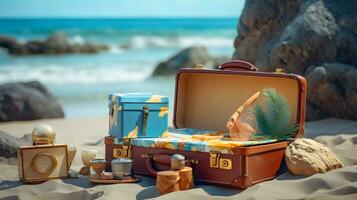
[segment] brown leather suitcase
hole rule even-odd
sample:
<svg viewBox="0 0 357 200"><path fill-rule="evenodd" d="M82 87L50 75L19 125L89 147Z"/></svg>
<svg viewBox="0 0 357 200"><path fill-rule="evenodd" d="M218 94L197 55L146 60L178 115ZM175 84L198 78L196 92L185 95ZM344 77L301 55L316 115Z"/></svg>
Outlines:
<svg viewBox="0 0 357 200"><path fill-rule="evenodd" d="M300 124L295 137L302 137L304 132L306 92L306 82L303 77L293 74L287 74L278 69L275 73L258 72L256 67L249 63L242 61L231 61L221 65L219 70L207 70L202 68L190 69L185 68L178 71L176 78L174 118L173 123L175 128L189 128L227 131L225 124L232 111L253 93L268 87L272 87L285 96L290 105L294 122ZM170 166L170 155L179 153L185 156L187 165L193 166L194 181L199 181L238 188L246 188L257 183L274 178L281 164L288 141L242 147L234 147L231 154L222 153L218 151L202 152L133 146L128 143L116 144L115 138L106 137L106 159L110 161L114 157L129 157L133 159L133 169L134 173L142 175L156 176L156 172L160 170L168 170ZM106 170L110 170L109 164Z"/></svg>

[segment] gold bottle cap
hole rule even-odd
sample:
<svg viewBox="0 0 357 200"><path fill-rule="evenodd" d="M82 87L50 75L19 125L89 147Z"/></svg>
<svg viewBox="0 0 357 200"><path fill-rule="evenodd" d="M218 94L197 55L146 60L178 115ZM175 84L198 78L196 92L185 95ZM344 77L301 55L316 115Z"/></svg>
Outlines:
<svg viewBox="0 0 357 200"><path fill-rule="evenodd" d="M46 124L42 124L35 127L32 132L32 138L33 142L35 145L40 144L53 144L55 140L55 133L52 127L52 126Z"/></svg>

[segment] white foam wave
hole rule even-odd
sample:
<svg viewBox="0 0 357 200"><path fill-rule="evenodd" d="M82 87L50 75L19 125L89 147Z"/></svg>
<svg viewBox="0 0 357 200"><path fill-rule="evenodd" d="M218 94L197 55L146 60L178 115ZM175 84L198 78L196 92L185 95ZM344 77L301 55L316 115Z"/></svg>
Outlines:
<svg viewBox="0 0 357 200"><path fill-rule="evenodd" d="M184 37L178 38L178 41L179 47L186 47L190 46L199 45L210 47L231 47L233 44L232 39L220 37L200 37L196 36L198 37Z"/></svg>
<svg viewBox="0 0 357 200"><path fill-rule="evenodd" d="M35 68L30 66L24 65L17 65L15 71L13 66L4 67L0 68L0 83L37 80L44 83L55 84L71 84L78 83L82 84L99 83L129 82L140 82L150 77L152 72L152 68L148 66L141 69L140 70L131 68L123 68L119 66L84 66L74 66L68 67L60 65L49 65L37 67Z"/></svg>
<svg viewBox="0 0 357 200"><path fill-rule="evenodd" d="M124 44L122 46L130 48L153 48L158 47L165 48L172 47L183 48L192 46L196 46L201 45L199 46L214 47L231 47L233 44L232 39L225 37L213 37L191 36L185 36L173 38L162 37L150 36L134 36L134 37Z"/></svg>
<svg viewBox="0 0 357 200"><path fill-rule="evenodd" d="M70 44L75 44L82 45L86 43L86 40L80 35L76 35L74 36L69 38L68 40ZM109 46L109 52L114 54L118 54L123 52L123 51L117 44L111 43L107 45Z"/></svg>
<svg viewBox="0 0 357 200"><path fill-rule="evenodd" d="M116 44L110 44L109 47L109 52L113 54L119 54L123 52L123 50Z"/></svg>
<svg viewBox="0 0 357 200"><path fill-rule="evenodd" d="M69 38L69 42L72 44L76 44L81 45L85 43L85 39L80 35L76 35L74 36Z"/></svg>

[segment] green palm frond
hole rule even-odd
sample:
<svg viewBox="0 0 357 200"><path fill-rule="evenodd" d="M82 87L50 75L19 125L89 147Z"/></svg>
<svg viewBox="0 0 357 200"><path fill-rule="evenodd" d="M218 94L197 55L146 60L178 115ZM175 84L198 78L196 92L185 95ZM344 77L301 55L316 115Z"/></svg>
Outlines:
<svg viewBox="0 0 357 200"><path fill-rule="evenodd" d="M263 90L263 95L265 96L267 104L266 112L261 105L257 105L254 112L256 117L257 125L259 129L262 133L270 135L273 139L286 139L293 136L298 129L298 124L294 124L292 125L289 123L291 115L291 110L289 105L287 101L283 96L278 94L275 89L269 89Z"/></svg>

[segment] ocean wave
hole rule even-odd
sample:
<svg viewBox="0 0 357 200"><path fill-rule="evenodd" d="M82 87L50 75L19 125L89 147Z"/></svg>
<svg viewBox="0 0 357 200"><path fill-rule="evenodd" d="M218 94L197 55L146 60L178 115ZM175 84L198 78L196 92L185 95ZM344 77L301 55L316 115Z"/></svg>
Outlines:
<svg viewBox="0 0 357 200"><path fill-rule="evenodd" d="M117 44L109 44L109 52L113 54L119 54L123 52L123 48L122 50Z"/></svg>
<svg viewBox="0 0 357 200"><path fill-rule="evenodd" d="M105 44L109 46L109 52L114 54L121 53L126 49L132 49L171 48L184 48L194 46L204 46L210 48L231 48L233 45L233 39L229 37L225 36L156 36L150 35L146 36L140 35L136 35L129 37L124 41L118 44L117 40L121 37L94 37L89 40L86 36L79 34L74 35L68 35L68 43L75 45L82 45L88 42L92 43ZM25 43L33 39L30 38L26 38L18 37L17 40L21 43ZM42 39L46 39L46 37Z"/></svg>
<svg viewBox="0 0 357 200"><path fill-rule="evenodd" d="M99 83L132 82L140 82L145 80L151 76L152 71L152 67L147 66L139 69L131 68L123 68L119 66L86 66L71 66L71 67L59 65L55 65L37 66L36 68L26 65L19 65L15 66L1 67L0 70L0 83L27 81L37 80L47 84L86 84Z"/></svg>
<svg viewBox="0 0 357 200"><path fill-rule="evenodd" d="M232 47L233 43L231 38L223 37L213 37L191 36L169 37L146 36L134 36L127 42L121 45L122 48L131 48L135 49L150 48L167 48L171 47L182 48L193 46L219 47Z"/></svg>
<svg viewBox="0 0 357 200"><path fill-rule="evenodd" d="M69 37L68 40L70 44L82 45L86 43L87 41L80 35L74 35L73 37ZM113 54L118 54L123 52L123 51L119 46L119 45L114 43L110 43L106 45L110 46L109 47L109 52Z"/></svg>
<svg viewBox="0 0 357 200"><path fill-rule="evenodd" d="M74 35L74 36L69 38L68 40L70 44L76 44L81 45L85 44L86 41L85 40L81 35Z"/></svg>

